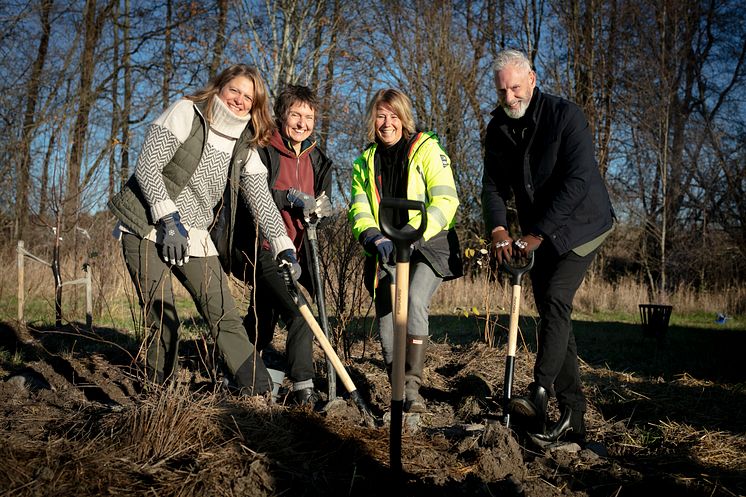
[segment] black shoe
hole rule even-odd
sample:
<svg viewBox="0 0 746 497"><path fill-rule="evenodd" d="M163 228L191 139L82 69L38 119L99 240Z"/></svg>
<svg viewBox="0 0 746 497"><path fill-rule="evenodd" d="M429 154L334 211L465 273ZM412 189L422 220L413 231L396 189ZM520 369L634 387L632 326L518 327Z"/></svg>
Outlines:
<svg viewBox="0 0 746 497"><path fill-rule="evenodd" d="M546 447L557 442L563 438L570 442L578 443L582 447L584 443L585 430L582 412L574 413L570 407L565 406L558 422L544 432L540 433L529 433L528 435L533 442L540 447Z"/></svg>
<svg viewBox="0 0 746 497"><path fill-rule="evenodd" d="M293 398L296 405L301 406L308 406L312 408L320 401L320 397L313 387L307 387L293 392Z"/></svg>
<svg viewBox="0 0 746 497"><path fill-rule="evenodd" d="M522 417L528 425L528 429L534 432L543 432L546 418L546 412L549 394L546 389L536 383L532 383L529 387L529 392L527 396L521 397L515 397L510 400L507 407L508 412Z"/></svg>

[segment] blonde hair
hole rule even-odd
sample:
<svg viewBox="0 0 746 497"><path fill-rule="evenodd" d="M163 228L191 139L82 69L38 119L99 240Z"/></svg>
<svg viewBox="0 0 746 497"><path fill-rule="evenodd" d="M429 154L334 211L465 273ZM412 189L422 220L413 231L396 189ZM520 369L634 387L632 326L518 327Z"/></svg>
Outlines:
<svg viewBox="0 0 746 497"><path fill-rule="evenodd" d="M259 72L255 67L244 64L236 64L227 68L212 78L204 88L185 98L195 102L207 101L205 112L205 118L211 122L212 99L216 97L228 83L237 77L246 77L251 81L254 87L254 97L250 113L252 118L249 125L254 133L249 143L253 146L267 146L275 130L275 125L271 115L268 99L268 93L264 81Z"/></svg>
<svg viewBox="0 0 746 497"><path fill-rule="evenodd" d="M379 104L388 104L398 117L402 124L402 132L403 138L407 140L414 134L416 130L411 101L406 95L397 89L390 88L379 90L372 98L368 105L366 113L366 133L367 139L371 142L376 141L376 116Z"/></svg>

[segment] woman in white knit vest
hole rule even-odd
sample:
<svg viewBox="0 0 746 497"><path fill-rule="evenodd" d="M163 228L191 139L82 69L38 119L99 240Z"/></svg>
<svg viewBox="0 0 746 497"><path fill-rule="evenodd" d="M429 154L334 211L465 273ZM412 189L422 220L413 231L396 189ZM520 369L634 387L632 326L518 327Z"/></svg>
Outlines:
<svg viewBox="0 0 746 497"><path fill-rule="evenodd" d="M234 385L243 394L261 394L271 390L271 380L264 364L247 338L239 312L229 290L227 278L218 259L218 252L210 236L216 213L223 209L229 210L227 231L232 235L235 206L239 196L247 203L278 262L299 271L292 242L288 237L277 208L269 193L266 170L255 148L267 145L274 131L264 82L255 68L240 64L229 67L212 79L205 88L174 103L153 122L148 131L134 173L120 193L109 201L109 207L119 220L116 232L120 233L125 261L139 297L148 330L146 367L148 379L162 384L174 374L178 361L179 321L173 296L172 275L178 279L191 295L198 310L208 324Z"/></svg>

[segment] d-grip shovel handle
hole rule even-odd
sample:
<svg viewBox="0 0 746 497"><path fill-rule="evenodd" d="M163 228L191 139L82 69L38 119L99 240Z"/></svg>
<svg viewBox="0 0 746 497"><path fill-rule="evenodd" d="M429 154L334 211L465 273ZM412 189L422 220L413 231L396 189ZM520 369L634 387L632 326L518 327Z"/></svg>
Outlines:
<svg viewBox="0 0 746 497"><path fill-rule="evenodd" d="M379 220L382 232L393 242L396 248L396 281L392 289L392 299L394 327L394 345L391 378L392 388L390 418L390 441L389 445L390 467L396 480L400 480L402 473L401 454L405 372L406 339L408 307L409 263L411 255L411 243L421 238L426 228L427 222L425 204L421 201L393 198L383 198L379 207ZM392 223L382 212L388 209L395 210L419 210L421 214L420 228L398 229Z"/></svg>
<svg viewBox="0 0 746 497"><path fill-rule="evenodd" d="M534 252L530 251L528 258L528 262L522 266L515 266L505 259L501 267L511 275L512 288L510 320L508 334L507 354L506 361L503 398L504 417L503 420L506 427L510 427L510 414L508 410L508 406L512 395L512 388L515 365L515 357L517 346L517 342L519 318L521 294L521 277L533 267L534 261Z"/></svg>
<svg viewBox="0 0 746 497"><path fill-rule="evenodd" d="M521 266L513 266L508 260L504 260L502 264L502 268L511 275L511 281L513 285L520 285L522 276L526 273L531 270L534 264L534 251L529 252L528 261L525 265Z"/></svg>
<svg viewBox="0 0 746 497"><path fill-rule="evenodd" d="M384 216L379 212L379 218L381 229L386 236L393 241L397 249L396 262L409 262L410 254L409 245L413 242L420 239L425 231L427 226L427 214L424 202L412 200L396 198L383 198L380 203L379 211L389 210L418 210L421 214L421 221L419 227L413 231L404 231L403 229L397 228Z"/></svg>

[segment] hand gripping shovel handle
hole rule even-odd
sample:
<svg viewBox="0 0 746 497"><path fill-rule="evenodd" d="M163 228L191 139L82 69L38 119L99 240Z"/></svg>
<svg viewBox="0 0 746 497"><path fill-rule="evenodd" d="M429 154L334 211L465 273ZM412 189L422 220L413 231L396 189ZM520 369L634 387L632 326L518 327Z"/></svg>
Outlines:
<svg viewBox="0 0 746 497"><path fill-rule="evenodd" d="M396 263L408 263L411 255L410 245L421 238L427 227L427 214L424 202L404 199L392 198L385 198L381 200L379 208L379 219L382 232L393 242L397 249ZM404 231L394 226L387 217L382 215L383 211L388 209L395 210L416 210L421 212L421 219L420 226L414 231Z"/></svg>
<svg viewBox="0 0 746 497"><path fill-rule="evenodd" d="M349 374L317 321L310 310L304 297L297 289L290 273L289 268L283 268L284 273L283 275L291 295L296 301L301 314L311 329L314 335L348 391L351 398L359 408L367 425L373 427L375 424L375 418L357 389L354 384Z"/></svg>
<svg viewBox="0 0 746 497"><path fill-rule="evenodd" d="M404 389L406 341L408 308L409 264L411 253L410 244L421 238L427 226L427 214L424 202L403 199L385 198L381 202L379 208L379 218L382 232L393 242L396 248L396 280L394 296L392 303L394 315L394 353L392 367L392 390L390 436L390 467L396 477L401 476L401 447ZM421 220L419 228L413 231L404 231L394 226L382 212L388 209L395 210L413 210L421 212Z"/></svg>
<svg viewBox="0 0 746 497"><path fill-rule="evenodd" d="M521 282L522 276L532 268L534 263L534 252L530 252L529 259L525 265L521 266L513 266L509 261L505 260L502 265L502 268L511 275L512 290L511 299L511 307L508 340L508 349L506 358L506 362L504 382L504 396L503 400L504 414L504 423L507 428L510 424L510 415L507 409L510 400L512 396L512 388L515 364L515 356L517 345L517 336L519 319L521 296Z"/></svg>

